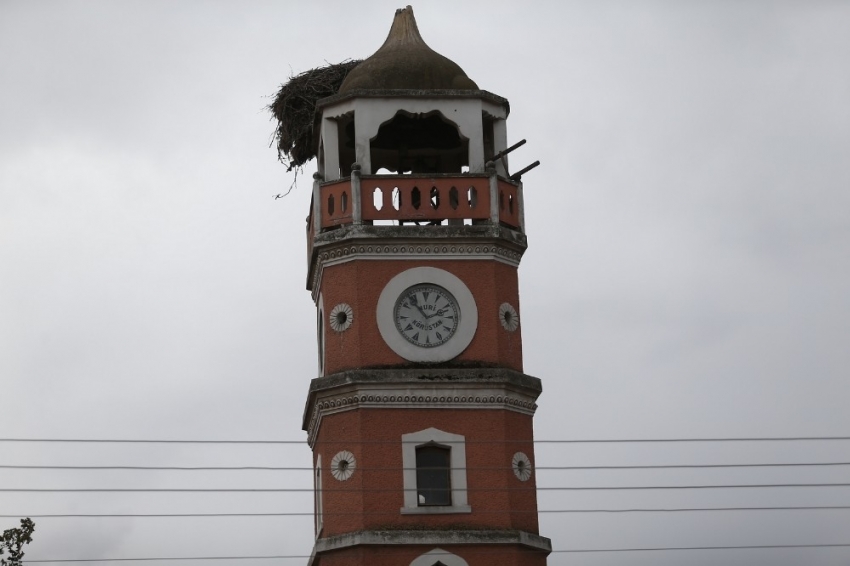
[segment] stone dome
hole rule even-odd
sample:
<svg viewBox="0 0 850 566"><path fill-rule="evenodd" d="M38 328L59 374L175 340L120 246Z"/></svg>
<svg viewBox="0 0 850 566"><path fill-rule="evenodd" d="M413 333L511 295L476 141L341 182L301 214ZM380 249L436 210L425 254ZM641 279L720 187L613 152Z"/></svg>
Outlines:
<svg viewBox="0 0 850 566"><path fill-rule="evenodd" d="M420 35L411 6L396 11L393 23L386 41L373 55L366 59L351 71L341 85L338 94L356 90L477 90L478 86L465 73L457 64L428 47Z"/></svg>

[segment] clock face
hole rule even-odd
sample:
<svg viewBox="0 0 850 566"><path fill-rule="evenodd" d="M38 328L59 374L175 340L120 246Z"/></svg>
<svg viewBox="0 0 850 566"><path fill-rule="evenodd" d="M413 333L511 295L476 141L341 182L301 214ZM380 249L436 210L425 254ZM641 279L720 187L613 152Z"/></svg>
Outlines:
<svg viewBox="0 0 850 566"><path fill-rule="evenodd" d="M404 290L396 301L394 311L394 320L397 331L409 342L422 348L432 348L446 343L454 336L458 328L460 313L457 301L451 293L442 287L432 284L418 284Z"/></svg>

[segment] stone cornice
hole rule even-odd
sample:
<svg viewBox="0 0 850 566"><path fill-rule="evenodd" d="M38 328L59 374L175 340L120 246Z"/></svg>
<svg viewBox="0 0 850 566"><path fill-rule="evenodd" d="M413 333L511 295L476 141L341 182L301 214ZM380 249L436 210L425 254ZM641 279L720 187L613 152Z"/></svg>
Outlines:
<svg viewBox="0 0 850 566"><path fill-rule="evenodd" d="M487 225L465 226L361 226L347 225L334 230L319 234L314 240L308 273L307 289L312 291L314 300L316 300L324 267L355 260L451 260L455 259L474 260L494 260L517 267L527 247L527 239L524 234L501 226Z"/></svg>
<svg viewBox="0 0 850 566"><path fill-rule="evenodd" d="M303 429L308 432L308 444L314 445L323 416L346 411L365 408L440 408L463 409L502 409L533 415L537 407L535 402L542 390L540 379L507 368L458 368L454 369L412 368L351 370L312 380L303 417Z"/></svg>
<svg viewBox="0 0 850 566"><path fill-rule="evenodd" d="M510 110L508 99L485 90L417 89L391 89L385 90L363 89L357 89L323 98L317 101L316 105L317 115L326 107L332 106L341 102L358 98L396 98L435 99L468 98L485 100L505 108L507 114Z"/></svg>
<svg viewBox="0 0 850 566"><path fill-rule="evenodd" d="M455 530L390 530L382 531L374 530L364 531L318 539L315 545L307 566L313 566L322 553L364 545L388 546L405 545L440 546L459 545L518 545L548 555L551 551L551 540L545 537L524 531L516 530L495 531L485 530Z"/></svg>

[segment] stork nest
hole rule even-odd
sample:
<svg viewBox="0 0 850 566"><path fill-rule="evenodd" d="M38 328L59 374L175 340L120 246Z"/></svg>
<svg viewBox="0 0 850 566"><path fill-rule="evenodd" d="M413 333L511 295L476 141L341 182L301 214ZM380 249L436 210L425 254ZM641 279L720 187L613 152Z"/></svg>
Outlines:
<svg viewBox="0 0 850 566"><path fill-rule="evenodd" d="M348 60L342 62L312 69L290 77L289 81L282 84L273 101L267 108L278 122L272 139L277 141L278 159L291 171L302 166L308 161L316 156L316 140L314 136L314 124L316 104L318 100L336 94L346 76L362 60Z"/></svg>

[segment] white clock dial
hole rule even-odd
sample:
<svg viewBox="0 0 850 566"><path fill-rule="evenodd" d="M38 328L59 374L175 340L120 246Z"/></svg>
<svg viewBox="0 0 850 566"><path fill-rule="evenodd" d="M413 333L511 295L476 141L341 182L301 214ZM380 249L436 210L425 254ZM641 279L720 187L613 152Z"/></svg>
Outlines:
<svg viewBox="0 0 850 566"><path fill-rule="evenodd" d="M460 312L457 301L452 294L442 287L432 284L420 284L407 288L396 300L394 311L394 322L399 333L409 342L419 347L432 348L447 343L455 334L459 326Z"/></svg>

